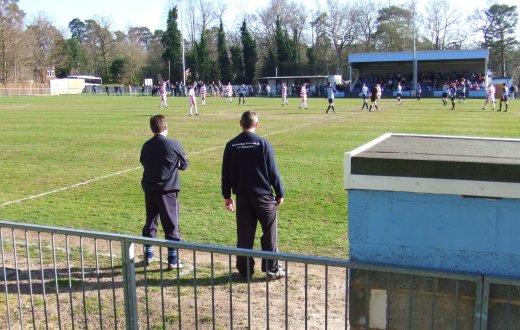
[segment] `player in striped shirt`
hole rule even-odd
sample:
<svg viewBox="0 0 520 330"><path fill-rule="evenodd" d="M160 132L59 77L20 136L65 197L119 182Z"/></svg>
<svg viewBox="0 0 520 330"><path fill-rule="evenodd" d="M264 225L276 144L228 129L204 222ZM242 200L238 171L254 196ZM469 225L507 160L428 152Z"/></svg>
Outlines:
<svg viewBox="0 0 520 330"><path fill-rule="evenodd" d="M232 103L232 97L233 93L231 84L229 81L228 84L226 87L226 102L227 104L229 100L229 103Z"/></svg>
<svg viewBox="0 0 520 330"><path fill-rule="evenodd" d="M289 102L287 100L287 86L283 81L282 83L281 90L282 102L282 106L286 105L287 104L288 106Z"/></svg>
<svg viewBox="0 0 520 330"><path fill-rule="evenodd" d="M192 114L192 110L194 109L195 111L195 115L198 115L198 111L196 103L196 98L195 91L196 83L194 83L189 87L188 96L187 94L190 103L189 116L193 115Z"/></svg>
<svg viewBox="0 0 520 330"><path fill-rule="evenodd" d="M206 104L206 85L203 81L202 85L199 90L199 93L201 97L201 102L202 106L205 106Z"/></svg>
<svg viewBox="0 0 520 330"><path fill-rule="evenodd" d="M301 86L300 94L301 100L302 102L298 108L299 108L300 110L303 105L305 109L308 109L307 102L307 96L306 83L303 83Z"/></svg>
<svg viewBox="0 0 520 330"><path fill-rule="evenodd" d="M488 103L492 103L493 109L494 111L496 107L495 98L495 87L492 82L488 84L486 98L484 106L483 105L482 110L486 110L487 105Z"/></svg>

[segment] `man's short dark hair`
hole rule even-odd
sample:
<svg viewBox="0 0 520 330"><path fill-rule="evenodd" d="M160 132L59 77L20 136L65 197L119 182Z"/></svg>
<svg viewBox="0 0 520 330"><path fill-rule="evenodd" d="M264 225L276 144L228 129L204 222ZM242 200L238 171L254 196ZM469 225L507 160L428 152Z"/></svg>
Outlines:
<svg viewBox="0 0 520 330"><path fill-rule="evenodd" d="M158 134L168 129L168 123L166 117L162 115L155 115L150 118L150 127L152 132L156 134Z"/></svg>
<svg viewBox="0 0 520 330"><path fill-rule="evenodd" d="M247 111L243 113L240 120L240 124L243 129L249 129L253 127L258 121L258 116L256 112Z"/></svg>

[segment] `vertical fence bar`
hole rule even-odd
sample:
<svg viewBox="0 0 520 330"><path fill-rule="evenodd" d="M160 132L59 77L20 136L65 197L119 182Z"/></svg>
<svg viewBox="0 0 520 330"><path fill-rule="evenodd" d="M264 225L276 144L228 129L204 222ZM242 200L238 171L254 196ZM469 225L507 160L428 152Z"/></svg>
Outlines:
<svg viewBox="0 0 520 330"><path fill-rule="evenodd" d="M288 263L289 262L285 261L285 267L286 275L284 281L285 279L285 329L288 329L288 303L289 305L288 298L288 273L289 275Z"/></svg>
<svg viewBox="0 0 520 330"><path fill-rule="evenodd" d="M482 280L476 283L475 306L475 329L486 330L488 321L488 313L490 294L490 282L483 276Z"/></svg>
<svg viewBox="0 0 520 330"><path fill-rule="evenodd" d="M305 263L304 270L304 319L305 329L308 329L308 320L307 322L308 314L308 265L309 264Z"/></svg>
<svg viewBox="0 0 520 330"><path fill-rule="evenodd" d="M365 329L369 329L369 284L369 272L367 269L366 273L365 282L365 325Z"/></svg>
<svg viewBox="0 0 520 330"><path fill-rule="evenodd" d="M246 262L247 262L246 266L247 290L248 294L247 299L247 304L248 322L248 328L251 329L251 291L250 284L251 276L249 275L250 273L250 257L247 257Z"/></svg>
<svg viewBox="0 0 520 330"><path fill-rule="evenodd" d="M76 328L75 327L74 311L73 304L72 282L71 272L70 261L70 257L69 240L68 235L65 236L66 242L66 254L67 264L68 284L69 293L70 305L70 311L71 315L72 329Z"/></svg>
<svg viewBox="0 0 520 330"><path fill-rule="evenodd" d="M85 275L84 260L83 241L83 237L80 237L80 259L81 271L82 289L83 305L84 321L85 329L88 329L88 320L87 311L86 294L85 285L86 287Z"/></svg>
<svg viewBox="0 0 520 330"><path fill-rule="evenodd" d="M413 319L412 320L413 314L413 294L414 288L413 290L414 280L414 276L412 275L410 275L410 281L409 300L409 324L408 322L409 327L407 327L411 330L413 329L412 325Z"/></svg>
<svg viewBox="0 0 520 330"><path fill-rule="evenodd" d="M116 330L118 329L117 310L116 296L115 289L115 276L113 258L113 251L112 240L110 240L109 243L109 252L110 262L111 274L112 280L111 278L112 286L112 295L113 305L114 329Z"/></svg>
<svg viewBox="0 0 520 330"><path fill-rule="evenodd" d="M145 254L143 250L144 271L144 287L145 291L144 295L145 303L145 307L146 323L147 326L146 329L150 329L150 314L149 310L148 289L148 276L147 278L148 269L146 253Z"/></svg>
<svg viewBox="0 0 520 330"><path fill-rule="evenodd" d="M124 238L121 242L122 250L122 270L123 278L124 298L125 312L126 330L137 330L138 328L136 296L135 266L134 260L135 256L134 245L130 240Z"/></svg>
<svg viewBox="0 0 520 330"><path fill-rule="evenodd" d="M59 284L56 257L55 237L54 232L51 236L51 245L53 258L54 278L55 285L56 289L56 304L58 320L59 329L61 330L61 314L60 309L59 288Z"/></svg>
<svg viewBox="0 0 520 330"><path fill-rule="evenodd" d="M161 304L162 321L163 329L167 328L166 327L165 312L165 307L164 300L165 302L164 293L164 287L163 268L163 246L159 247L159 260L160 280L160 284Z"/></svg>
<svg viewBox="0 0 520 330"><path fill-rule="evenodd" d="M194 306L195 320L195 324L196 330L198 330L198 320L199 322L198 315L198 310L197 291L197 275L196 256L196 252L197 251L193 250L193 273L194 293ZM179 260L179 258L176 259Z"/></svg>
<svg viewBox="0 0 520 330"><path fill-rule="evenodd" d="M99 263L98 246L97 239L94 239L94 248L95 260L96 272L96 276L98 291L98 298L99 318L99 323L100 329L103 329L102 305L101 300L101 289L100 276Z"/></svg>
<svg viewBox="0 0 520 330"><path fill-rule="evenodd" d="M182 317L181 298L181 291L180 272L179 266L180 260L180 255L178 249L176 249L177 261L177 269L176 273L177 287L177 297L178 305L179 325L179 330L182 329Z"/></svg>
<svg viewBox="0 0 520 330"><path fill-rule="evenodd" d="M214 330L216 329L215 310L215 296L214 277L214 254L212 251L210 254L210 259L211 263L210 265L211 277L210 282L211 280L211 298L212 318L212 329Z"/></svg>
<svg viewBox="0 0 520 330"><path fill-rule="evenodd" d="M511 285L507 285L507 303L506 322L506 329L510 329L511 310Z"/></svg>
<svg viewBox="0 0 520 330"><path fill-rule="evenodd" d="M28 238L27 234L27 230L24 231L25 244L26 256L27 266L27 270L29 286L31 310L33 329L37 329L36 328L34 305L33 286L32 281L31 267L30 262L31 264L30 256Z"/></svg>
<svg viewBox="0 0 520 330"><path fill-rule="evenodd" d="M328 266L325 266L325 306L325 330L329 329L328 328Z"/></svg>
<svg viewBox="0 0 520 330"><path fill-rule="evenodd" d="M436 282L437 284L436 278L433 278L432 276L432 309L431 313L432 317L431 322L431 329L434 330L435 328L435 312L436 298L435 293L436 295Z"/></svg>
<svg viewBox="0 0 520 330"><path fill-rule="evenodd" d="M42 247L41 242L41 236L39 231L38 234L38 241L39 257L40 269L40 273L42 284L42 294L44 311L45 323L45 328L48 329L48 319L46 297L45 279L43 265Z"/></svg>
<svg viewBox="0 0 520 330"><path fill-rule="evenodd" d="M455 280L455 308L454 325L454 329L457 329L458 317L459 298L459 280Z"/></svg>
<svg viewBox="0 0 520 330"><path fill-rule="evenodd" d="M387 273L387 297L386 316L386 327L390 329L391 328L390 321L391 301L391 274L389 273Z"/></svg>
<svg viewBox="0 0 520 330"><path fill-rule="evenodd" d="M229 254L228 257L228 263L229 283L229 294L230 302L229 300L230 308L230 329L232 330L233 328L233 301L232 296L233 292L232 287L232 268L231 264L232 264L231 258L231 254Z"/></svg>
<svg viewBox="0 0 520 330"><path fill-rule="evenodd" d="M4 249L3 233L3 229L4 228L0 227L0 239L1 259L2 263L3 275L5 294L6 305L7 321L7 325L9 330L11 327L11 317L10 312L9 301L8 296L9 298L8 290L7 277L5 264Z"/></svg>
<svg viewBox="0 0 520 330"><path fill-rule="evenodd" d="M268 264L269 264L267 260L266 261L266 271L265 275L266 283L266 323L266 329L270 329L270 324L269 305L269 278L268 273L269 269Z"/></svg>
<svg viewBox="0 0 520 330"><path fill-rule="evenodd" d="M23 316L21 299L20 282L18 265L16 247L16 239L14 229L12 229L13 252L15 270L17 285L18 302L19 308L19 317L20 321L21 329L24 329Z"/></svg>
<svg viewBox="0 0 520 330"><path fill-rule="evenodd" d="M349 268L345 268L345 303L344 314L345 312L344 321L345 325L344 329L348 329L349 325L349 311L350 299L349 295L350 287L349 285L350 281L350 270Z"/></svg>

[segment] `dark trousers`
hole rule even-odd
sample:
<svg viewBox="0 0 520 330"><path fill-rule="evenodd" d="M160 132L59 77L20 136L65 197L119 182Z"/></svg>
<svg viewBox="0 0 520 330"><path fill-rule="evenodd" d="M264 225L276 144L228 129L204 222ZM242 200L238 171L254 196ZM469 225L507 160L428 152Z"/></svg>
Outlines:
<svg viewBox="0 0 520 330"><path fill-rule="evenodd" d="M158 230L158 220L160 217L161 224L165 234L165 239L169 240L180 241L181 239L178 223L179 208L178 205L178 191L162 192L149 192L145 191L146 222L142 230L142 236L146 237L155 238ZM170 248L168 250L168 256L169 262L176 262L176 251Z"/></svg>
<svg viewBox="0 0 520 330"><path fill-rule="evenodd" d="M272 196L269 195L265 196L236 196L237 239L237 248L253 249L257 223L258 221L261 226L263 234L261 237L261 247L263 251L278 252L277 225L277 204ZM241 275L246 276L248 272L247 264L249 259L249 274L254 274L254 259L240 256L237 256L236 263L237 269ZM278 261L274 260L267 260L263 259L261 267L262 271L276 271L278 268Z"/></svg>

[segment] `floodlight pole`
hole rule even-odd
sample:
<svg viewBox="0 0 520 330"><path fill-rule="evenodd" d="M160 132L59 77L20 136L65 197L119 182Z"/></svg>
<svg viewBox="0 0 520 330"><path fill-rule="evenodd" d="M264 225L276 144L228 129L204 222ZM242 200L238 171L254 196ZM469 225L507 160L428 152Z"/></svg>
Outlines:
<svg viewBox="0 0 520 330"><path fill-rule="evenodd" d="M186 78L185 51L185 47L183 31L183 15L184 5L183 7L184 1L180 1L181 7L180 13L181 27L180 29L181 33L182 56L183 79L183 85L185 89L186 83Z"/></svg>
<svg viewBox="0 0 520 330"><path fill-rule="evenodd" d="M414 2L413 13L413 84L412 91L413 89L415 95L417 95L417 68L416 47L416 40L415 13L415 4Z"/></svg>

